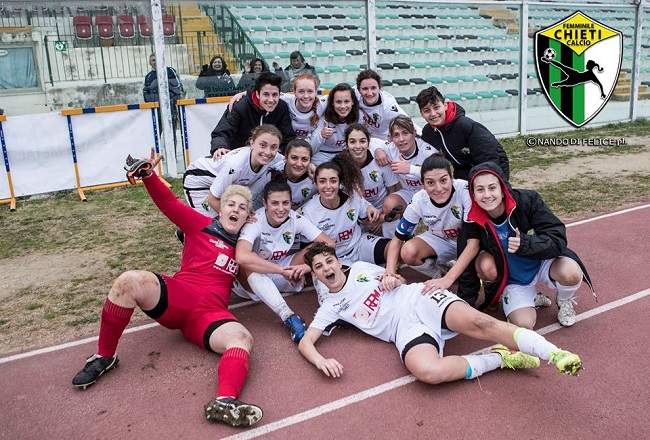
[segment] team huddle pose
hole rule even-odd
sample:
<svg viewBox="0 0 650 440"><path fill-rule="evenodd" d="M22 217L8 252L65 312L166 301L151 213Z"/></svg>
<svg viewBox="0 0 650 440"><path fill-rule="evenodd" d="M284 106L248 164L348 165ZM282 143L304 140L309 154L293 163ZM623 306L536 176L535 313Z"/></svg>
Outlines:
<svg viewBox="0 0 650 440"><path fill-rule="evenodd" d="M109 292L102 311L98 350L73 379L74 386L85 389L118 365L117 346L136 306L168 329L179 329L189 341L221 355L217 368L218 384L216 395L204 407L206 420L247 427L262 419L262 408L238 400L247 375L253 337L228 309L231 293L266 304L279 318L302 355L327 376L340 377L344 368L335 358L322 355L315 347L319 338L342 320L375 338L394 343L405 366L417 379L432 384L476 377L498 368L537 368L541 359L553 364L562 373L576 376L583 366L578 355L559 348L534 331L538 307L552 305L552 300L536 291L539 283L557 291L558 322L565 327L575 324L575 296L583 280L594 290L582 261L567 246L565 226L534 191L510 187L508 155L487 128L467 117L461 105L447 101L435 86L421 91L416 100L427 126L420 130L381 85L381 77L370 69L358 75L355 87L338 83L325 99L317 97L318 78L305 72L293 76L293 93L280 93L282 78L267 71L260 72L251 91L237 95L212 132L211 154L191 163L182 177L186 204L179 201L152 171L161 158L153 155L136 163L130 173L141 178L155 205L177 226L184 241L180 270L171 277L145 271L128 271L118 277ZM281 293L302 291L310 274L320 305L308 326L292 309ZM458 333L497 343L486 355L443 356L444 343ZM408 284L399 271L407 265L429 277L424 283ZM501 306L506 320L499 320L478 310ZM474 308L481 291L485 301ZM457 295L450 290L457 283Z"/></svg>

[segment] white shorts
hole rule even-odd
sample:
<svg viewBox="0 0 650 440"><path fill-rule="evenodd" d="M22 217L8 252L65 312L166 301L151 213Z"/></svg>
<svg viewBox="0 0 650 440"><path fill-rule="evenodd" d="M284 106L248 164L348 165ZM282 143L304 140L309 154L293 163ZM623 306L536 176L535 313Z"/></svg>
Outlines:
<svg viewBox="0 0 650 440"><path fill-rule="evenodd" d="M359 241L352 251L340 257L339 258L343 265L349 266L356 261L362 261L377 264L382 264L382 262L375 261L375 248L379 245L381 240L390 241L388 239L371 234L364 233Z"/></svg>
<svg viewBox="0 0 650 440"><path fill-rule="evenodd" d="M420 295L418 292L419 297L416 301L415 306L411 306L408 312L400 316L395 337L395 345L402 357L405 348L410 342L424 334L431 336L438 344L440 358L443 356L443 350L445 341L454 337L458 333L442 328L442 322L445 311L450 304L456 301L464 301L448 290L437 290L432 293L425 295Z"/></svg>
<svg viewBox="0 0 650 440"><path fill-rule="evenodd" d="M437 256L437 264L444 264L457 259L457 241L450 241L437 236L428 231L426 231L418 235L414 236L414 238L418 238L422 240L433 249Z"/></svg>
<svg viewBox="0 0 650 440"><path fill-rule="evenodd" d="M537 292L536 284L545 284L550 288L556 290L557 289L549 274L551 264L556 260L552 259L543 260L539 269L532 282L526 285L512 284L506 286L500 298L503 306L504 314L507 316L514 311L523 308L534 307L534 299Z"/></svg>
<svg viewBox="0 0 650 440"><path fill-rule="evenodd" d="M417 191L414 192L410 190L403 188L399 190L393 193L391 193L401 197L407 205L411 202L414 195Z"/></svg>
<svg viewBox="0 0 650 440"><path fill-rule="evenodd" d="M274 274L266 274L274 283L280 292L287 292L296 293L301 291L304 287L303 283L297 283L293 285L284 277L282 275L273 273ZM232 290L236 295L246 299L250 299L254 301L260 301L259 297L253 293L245 289L237 279L233 284ZM276 262L275 263L282 267L287 267L291 265L293 255L286 255Z"/></svg>

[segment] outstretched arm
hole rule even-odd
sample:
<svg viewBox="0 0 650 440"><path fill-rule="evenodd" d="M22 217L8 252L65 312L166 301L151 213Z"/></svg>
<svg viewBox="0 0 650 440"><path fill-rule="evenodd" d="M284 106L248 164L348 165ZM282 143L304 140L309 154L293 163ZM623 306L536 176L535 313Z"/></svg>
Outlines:
<svg viewBox="0 0 650 440"><path fill-rule="evenodd" d="M327 377L340 377L343 372L343 366L336 360L332 358L328 359L324 358L316 349L314 343L320 338L322 331L313 327L309 327L305 333L299 344L299 351L305 358L323 372Z"/></svg>

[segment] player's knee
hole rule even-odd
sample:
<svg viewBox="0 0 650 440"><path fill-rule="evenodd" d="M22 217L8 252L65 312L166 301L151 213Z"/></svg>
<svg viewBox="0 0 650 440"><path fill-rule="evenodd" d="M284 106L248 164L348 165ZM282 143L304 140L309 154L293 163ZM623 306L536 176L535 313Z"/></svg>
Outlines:
<svg viewBox="0 0 650 440"><path fill-rule="evenodd" d="M134 294L140 287L143 281L142 272L131 270L123 273L115 280L109 293L109 297L116 299L119 298L134 298Z"/></svg>
<svg viewBox="0 0 650 440"><path fill-rule="evenodd" d="M578 268L573 268L564 272L558 281L561 284L565 286L574 286L580 283L582 279L582 271Z"/></svg>
<svg viewBox="0 0 650 440"><path fill-rule="evenodd" d="M507 317L508 322L512 324L526 329L533 330L536 323L536 318L530 315L526 316L522 315L512 314Z"/></svg>
<svg viewBox="0 0 650 440"><path fill-rule="evenodd" d="M249 331L242 327L229 335L228 348L232 348L237 347L244 349L250 353L253 347L254 341L253 337Z"/></svg>
<svg viewBox="0 0 650 440"><path fill-rule="evenodd" d="M487 281L496 281L498 274L496 266L492 257L488 256L487 258L483 257L483 258L479 257L476 262L476 270L478 275L482 280Z"/></svg>
<svg viewBox="0 0 650 440"><path fill-rule="evenodd" d="M442 383L447 381L447 376L446 372L439 362L434 364L426 366L426 367L412 373L420 381L425 383L434 385L437 384Z"/></svg>

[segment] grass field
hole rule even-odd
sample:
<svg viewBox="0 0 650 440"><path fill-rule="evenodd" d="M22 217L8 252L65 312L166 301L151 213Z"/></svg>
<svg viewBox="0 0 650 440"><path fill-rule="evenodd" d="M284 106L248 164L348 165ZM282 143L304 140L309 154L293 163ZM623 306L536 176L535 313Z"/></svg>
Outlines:
<svg viewBox="0 0 650 440"><path fill-rule="evenodd" d="M81 202L75 191L62 192L45 197L19 200L16 212L10 212L7 205L0 205L0 347L2 353L69 340L97 333L100 310L113 279L126 269L142 269L171 274L178 268L181 246L173 235L175 227L158 212L142 186L89 192L87 202ZM627 144L615 146L528 146L530 136L501 140L510 157L512 186L536 189L561 219L567 221L613 211L620 208L649 202L650 189L650 122L643 121L534 137L534 139L598 138L622 138ZM181 179L171 179L172 189L181 198ZM134 315L134 322L145 320L145 316L139 312Z"/></svg>

